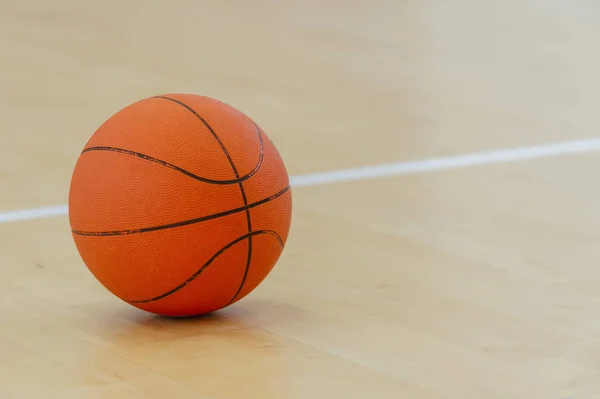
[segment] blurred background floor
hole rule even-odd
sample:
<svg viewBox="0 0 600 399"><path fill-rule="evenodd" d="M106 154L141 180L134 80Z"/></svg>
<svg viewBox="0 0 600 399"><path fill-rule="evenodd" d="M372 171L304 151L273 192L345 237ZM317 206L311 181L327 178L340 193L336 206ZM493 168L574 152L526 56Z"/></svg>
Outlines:
<svg viewBox="0 0 600 399"><path fill-rule="evenodd" d="M158 318L121 303L96 282L80 260L72 241L66 216L0 225L0 356L5 366L0 376L0 398L367 398L594 398L600 396L600 354L599 187L596 183L600 154L590 153L294 189L294 218L288 246L270 277L247 299L210 317L187 321ZM154 1L0 1L0 212L66 203L73 164L86 141L103 121L125 105L156 93L188 92L212 96L239 108L258 122L277 145L292 176L392 162L400 162L600 137L598 117L600 109L600 5L590 1L351 1Z"/></svg>

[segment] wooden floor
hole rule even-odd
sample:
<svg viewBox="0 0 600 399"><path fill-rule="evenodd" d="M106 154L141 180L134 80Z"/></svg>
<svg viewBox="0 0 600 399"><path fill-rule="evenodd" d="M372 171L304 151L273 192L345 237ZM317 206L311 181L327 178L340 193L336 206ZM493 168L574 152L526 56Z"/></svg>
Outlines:
<svg viewBox="0 0 600 399"><path fill-rule="evenodd" d="M0 224L0 399L33 398L356 399L600 399L600 154L592 152L294 188L293 225L287 248L270 277L244 301L206 318L189 320L164 319L139 311L110 295L85 268L73 244L66 215ZM173 92L189 92L217 97L252 116L274 140L293 176L393 162L412 161L600 137L600 3L588 0L423 1L258 0L204 1L192 0L16 1L0 0L0 212L66 204L72 168L82 147L101 122L125 105L147 96Z"/></svg>

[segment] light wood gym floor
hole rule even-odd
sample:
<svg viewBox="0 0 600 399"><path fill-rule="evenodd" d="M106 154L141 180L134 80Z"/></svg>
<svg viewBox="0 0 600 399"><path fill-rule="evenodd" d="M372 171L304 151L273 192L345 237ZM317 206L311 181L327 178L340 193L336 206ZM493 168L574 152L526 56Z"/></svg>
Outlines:
<svg viewBox="0 0 600 399"><path fill-rule="evenodd" d="M0 398L301 399L587 399L600 398L600 109L600 3L589 0L470 0L275 1L122 0L86 1L0 0L0 188L0 318ZM308 185L294 187L293 229L281 260L267 280L245 300L207 318L173 321L144 313L111 296L90 274L76 253L65 214L21 220L40 207L65 205L72 168L85 142L103 121L124 106L147 96L173 92L189 92L216 97L244 111L261 125L277 145L293 178L308 174ZM337 171L330 182L314 185L314 173L360 168L389 163L365 178L342 182ZM484 160L458 168L411 166L408 162L450 157L460 163L473 153ZM516 150L511 162L496 162L494 150Z"/></svg>

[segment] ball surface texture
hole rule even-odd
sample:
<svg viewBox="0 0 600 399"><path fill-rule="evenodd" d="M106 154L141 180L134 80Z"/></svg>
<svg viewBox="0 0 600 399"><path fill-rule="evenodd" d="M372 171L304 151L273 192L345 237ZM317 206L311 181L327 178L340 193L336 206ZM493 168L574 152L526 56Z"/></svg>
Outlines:
<svg viewBox="0 0 600 399"><path fill-rule="evenodd" d="M121 300L146 311L166 316L190 316L213 312L234 303L250 293L266 278L279 258L287 239L291 221L292 201L289 179L283 162L273 143L252 119L229 105L209 97L190 94L168 94L144 99L125 107L102 124L89 140L78 159L73 173L69 195L69 216L72 233L77 249L87 267L100 283Z"/></svg>

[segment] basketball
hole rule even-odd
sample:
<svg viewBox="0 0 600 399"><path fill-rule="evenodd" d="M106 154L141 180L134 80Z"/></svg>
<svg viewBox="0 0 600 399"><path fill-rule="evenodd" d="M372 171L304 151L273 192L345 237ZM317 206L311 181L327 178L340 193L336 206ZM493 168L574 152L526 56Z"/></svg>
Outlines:
<svg viewBox="0 0 600 399"><path fill-rule="evenodd" d="M292 200L288 175L278 151L262 129L244 113L216 99L192 94L170 94L143 99L124 108L104 122L88 141L78 159L73 172L69 195L69 217L72 236L83 262L99 282L116 297L142 310L166 316L192 316L213 312L235 303L253 291L268 275L278 260L286 242L291 222Z"/></svg>

